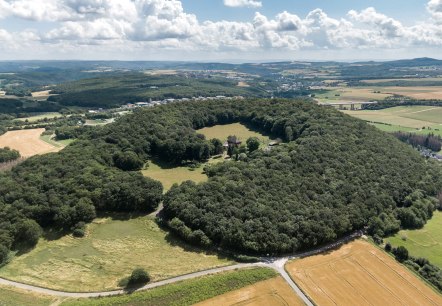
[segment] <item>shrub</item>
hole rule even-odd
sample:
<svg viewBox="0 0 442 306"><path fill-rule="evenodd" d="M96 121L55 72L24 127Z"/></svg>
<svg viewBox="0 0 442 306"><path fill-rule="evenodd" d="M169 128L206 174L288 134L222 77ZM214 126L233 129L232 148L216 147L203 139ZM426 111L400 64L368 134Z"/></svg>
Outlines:
<svg viewBox="0 0 442 306"><path fill-rule="evenodd" d="M128 281L128 286L142 285L143 284L148 283L150 280L150 276L145 270L141 268L134 269Z"/></svg>
<svg viewBox="0 0 442 306"><path fill-rule="evenodd" d="M385 246L385 251L390 252L391 252L392 248L392 244L391 246L390 242L387 242Z"/></svg>
<svg viewBox="0 0 442 306"><path fill-rule="evenodd" d="M407 249L403 246L399 246L399 247L393 250L393 254L394 254L397 261L402 262L408 259L409 258L409 254Z"/></svg>

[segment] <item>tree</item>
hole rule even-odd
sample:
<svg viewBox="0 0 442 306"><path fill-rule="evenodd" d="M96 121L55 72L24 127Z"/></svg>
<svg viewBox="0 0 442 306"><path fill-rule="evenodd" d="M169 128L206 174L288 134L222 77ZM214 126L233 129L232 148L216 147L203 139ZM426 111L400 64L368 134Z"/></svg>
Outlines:
<svg viewBox="0 0 442 306"><path fill-rule="evenodd" d="M42 234L42 230L40 226L34 220L28 219L23 221L17 225L16 234L15 238L16 242L21 242L25 244L26 246L33 247L37 244L39 239Z"/></svg>
<svg viewBox="0 0 442 306"><path fill-rule="evenodd" d="M0 266L5 263L8 257L9 252L8 248L4 247L6 246L0 245Z"/></svg>
<svg viewBox="0 0 442 306"><path fill-rule="evenodd" d="M256 137L249 137L246 142L249 152L251 152L255 151L259 148L260 144L259 139Z"/></svg>
<svg viewBox="0 0 442 306"><path fill-rule="evenodd" d="M391 252L392 248L392 244L391 246L390 242L387 242L385 246L385 251L390 252Z"/></svg>
<svg viewBox="0 0 442 306"><path fill-rule="evenodd" d="M150 276L145 270L141 268L134 269L128 281L128 286L132 286L141 285L149 282L150 280Z"/></svg>
<svg viewBox="0 0 442 306"><path fill-rule="evenodd" d="M393 250L393 254L395 255L396 260L399 260L397 261L402 262L408 259L409 258L409 254L407 249L403 246L399 246L399 247Z"/></svg>
<svg viewBox="0 0 442 306"><path fill-rule="evenodd" d="M134 171L139 170L143 167L143 162L134 151L128 151L126 152L122 152L116 153L113 157L114 162L116 166L122 170L127 171Z"/></svg>
<svg viewBox="0 0 442 306"><path fill-rule="evenodd" d="M209 141L212 143L213 147L213 151L212 155L218 155L223 153L223 149L224 150L222 141L216 138L212 139Z"/></svg>

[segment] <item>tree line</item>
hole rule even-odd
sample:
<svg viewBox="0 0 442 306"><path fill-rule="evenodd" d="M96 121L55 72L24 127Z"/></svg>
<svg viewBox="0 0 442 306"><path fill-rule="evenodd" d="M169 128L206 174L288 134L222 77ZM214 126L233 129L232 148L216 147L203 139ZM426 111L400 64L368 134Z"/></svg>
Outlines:
<svg viewBox="0 0 442 306"><path fill-rule="evenodd" d="M416 148L420 147L429 149L433 151L433 152L437 152L441 151L442 147L442 141L441 137L433 134L423 135L412 133L407 133L398 131L393 133L394 136L400 140L411 145Z"/></svg>

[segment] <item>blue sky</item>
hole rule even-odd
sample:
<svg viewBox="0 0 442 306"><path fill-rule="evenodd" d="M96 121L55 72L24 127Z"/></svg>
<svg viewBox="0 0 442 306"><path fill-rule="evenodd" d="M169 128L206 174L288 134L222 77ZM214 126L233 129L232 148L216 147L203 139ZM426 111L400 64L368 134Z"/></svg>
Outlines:
<svg viewBox="0 0 442 306"><path fill-rule="evenodd" d="M0 0L0 60L15 59L106 59L139 60L255 61L274 60L356 60L406 58L423 56L440 57L442 45L442 0L266 0Z"/></svg>

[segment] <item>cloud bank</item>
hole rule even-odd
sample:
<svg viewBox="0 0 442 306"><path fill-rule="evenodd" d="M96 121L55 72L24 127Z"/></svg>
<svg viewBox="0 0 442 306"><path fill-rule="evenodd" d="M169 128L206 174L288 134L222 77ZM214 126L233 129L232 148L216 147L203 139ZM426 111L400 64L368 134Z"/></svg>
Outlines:
<svg viewBox="0 0 442 306"><path fill-rule="evenodd" d="M410 26L383 14L372 7L360 11L350 10L343 18L337 19L330 17L322 9L315 9L305 16L301 16L285 11L271 17L256 12L252 20L244 22L223 20L219 21L202 21L194 14L186 12L180 0L0 0L0 19L16 20L21 19L34 21L37 27L17 32L0 29L0 51L24 50L32 45L35 50L55 50L68 53L77 48L93 50L111 50L115 53L122 52L160 52L165 51L177 54L184 52L212 53L221 52L263 52L275 51L295 52L301 50L356 50L393 49L418 47L442 47L442 0L432 0L427 3L428 20ZM225 6L259 8L263 4L259 1L245 0L224 0ZM46 31L39 31L38 22L52 23L53 27Z"/></svg>

